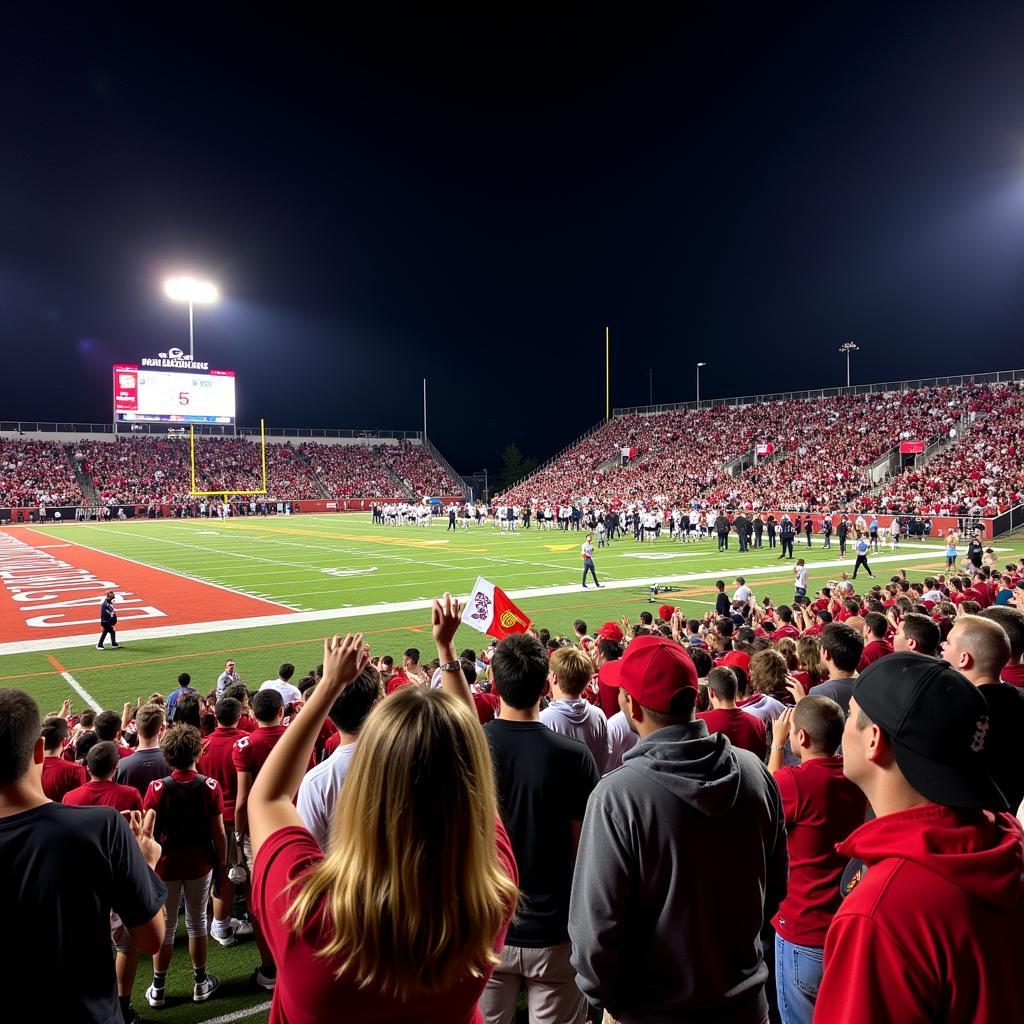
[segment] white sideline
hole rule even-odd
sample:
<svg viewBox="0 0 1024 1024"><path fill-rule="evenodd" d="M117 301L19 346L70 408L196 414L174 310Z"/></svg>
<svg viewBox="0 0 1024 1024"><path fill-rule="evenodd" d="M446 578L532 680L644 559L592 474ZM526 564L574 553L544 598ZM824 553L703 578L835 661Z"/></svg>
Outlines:
<svg viewBox="0 0 1024 1024"><path fill-rule="evenodd" d="M272 1001L268 1000L262 1003L213 1018L205 1019L198 1024L227 1024L234 1021L241 1020L259 1013L269 1010Z"/></svg>
<svg viewBox="0 0 1024 1024"><path fill-rule="evenodd" d="M334 620L429 609L431 600L416 599L407 601L270 615L209 622L200 622L147 628L122 632L121 642L127 644L153 639L222 632L231 630ZM738 574L748 578L774 575L793 566L791 561L780 566L738 567L701 572L670 575L651 574L643 577L608 581L601 586L605 590L620 590L647 587L654 583L689 583L722 578L731 582ZM51 637L0 644L0 655L31 653L95 645L95 630L87 635ZM580 583L532 587L509 590L507 595L514 599L532 598L581 593ZM872 565L918 560L931 554L939 555L942 549L925 547L914 551L871 558ZM813 573L830 568L852 568L853 558L842 560L815 562L807 567Z"/></svg>
<svg viewBox="0 0 1024 1024"><path fill-rule="evenodd" d="M59 673L68 684L92 709L98 712L102 710L102 706L84 689L70 673L66 671Z"/></svg>

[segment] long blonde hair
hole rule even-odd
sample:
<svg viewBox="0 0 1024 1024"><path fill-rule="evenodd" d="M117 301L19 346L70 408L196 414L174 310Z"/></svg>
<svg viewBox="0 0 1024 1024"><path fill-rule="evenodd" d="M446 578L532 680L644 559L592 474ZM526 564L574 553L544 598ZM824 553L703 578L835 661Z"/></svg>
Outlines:
<svg viewBox="0 0 1024 1024"><path fill-rule="evenodd" d="M332 829L330 851L312 871L295 883L299 890L285 917L296 934L322 920L326 940L318 955L339 961L335 977L350 976L360 986L403 1000L447 990L468 976L481 977L487 965L499 961L492 949L493 940L517 903L518 890L497 859L495 840L497 802L490 750L474 712L462 701L440 690L408 686L380 703L366 720L340 797Z"/></svg>
<svg viewBox="0 0 1024 1024"><path fill-rule="evenodd" d="M821 649L817 640L814 636L800 637L797 643L797 650L800 666L807 672L812 685L817 685L825 678L826 672L821 653Z"/></svg>

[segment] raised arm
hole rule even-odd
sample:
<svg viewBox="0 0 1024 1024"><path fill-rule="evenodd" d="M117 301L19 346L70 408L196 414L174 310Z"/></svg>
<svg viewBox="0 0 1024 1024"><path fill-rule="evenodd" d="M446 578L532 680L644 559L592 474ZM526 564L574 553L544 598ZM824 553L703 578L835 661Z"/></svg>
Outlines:
<svg viewBox="0 0 1024 1024"><path fill-rule="evenodd" d="M454 637L461 621L461 604L447 592L439 599L434 599L432 607L432 632L442 669L440 688L466 702L471 710L476 714L475 705L470 688L455 650ZM458 666L453 670L444 669L445 664Z"/></svg>
<svg viewBox="0 0 1024 1024"><path fill-rule="evenodd" d="M345 688L358 677L369 662L370 654L361 634L350 634L343 638L338 636L324 640L323 676L301 713L295 716L271 752L255 780L246 802L249 832L255 856L263 842L275 831L293 825L302 827L303 823L292 802L292 798L301 783L320 729L332 705Z"/></svg>

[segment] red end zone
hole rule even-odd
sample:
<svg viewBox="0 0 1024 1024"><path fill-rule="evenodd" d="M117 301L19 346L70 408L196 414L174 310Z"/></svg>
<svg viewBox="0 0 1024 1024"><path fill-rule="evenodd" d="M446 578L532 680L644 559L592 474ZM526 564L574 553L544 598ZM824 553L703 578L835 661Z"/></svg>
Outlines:
<svg viewBox="0 0 1024 1024"><path fill-rule="evenodd" d="M289 608L112 555L95 551L27 528L0 530L0 637L7 642L80 635L94 629L99 636L99 607L105 593L112 590L117 594L118 632L157 626L255 617L293 612Z"/></svg>

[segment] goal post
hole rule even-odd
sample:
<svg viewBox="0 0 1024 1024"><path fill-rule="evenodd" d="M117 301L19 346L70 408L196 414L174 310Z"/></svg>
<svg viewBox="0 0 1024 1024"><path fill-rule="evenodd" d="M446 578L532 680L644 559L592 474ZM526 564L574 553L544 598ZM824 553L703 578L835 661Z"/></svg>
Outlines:
<svg viewBox="0 0 1024 1024"><path fill-rule="evenodd" d="M190 425L190 451L191 485L190 496L220 496L226 501L230 495L244 496L267 495L266 447L265 422L261 417L260 424L261 488L256 490L223 489L217 490L197 490L196 457L196 449L194 429L194 425Z"/></svg>

